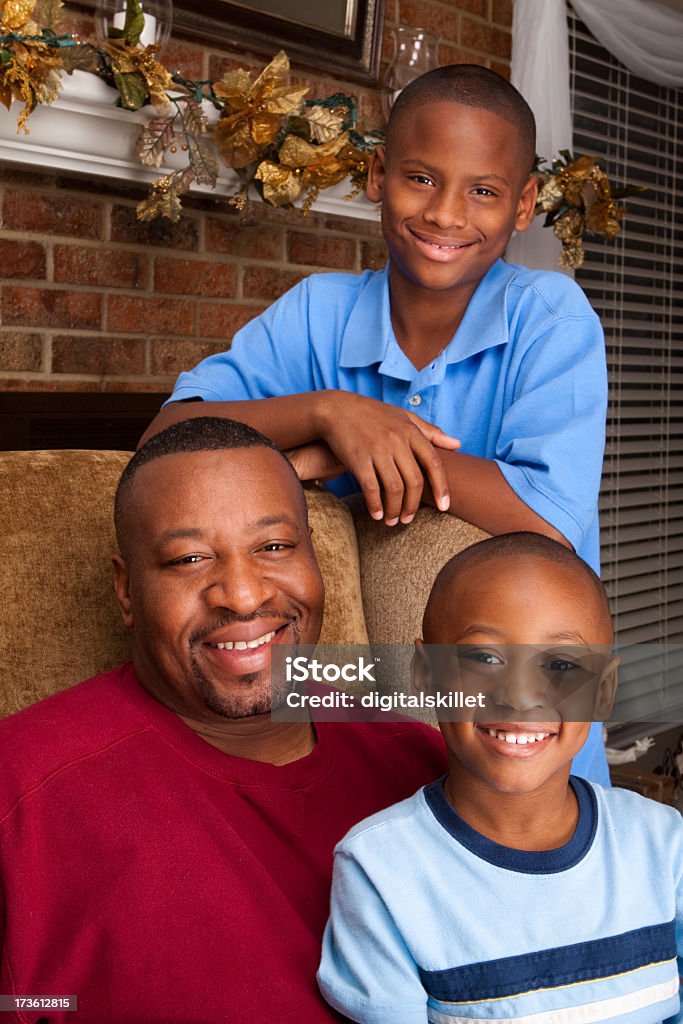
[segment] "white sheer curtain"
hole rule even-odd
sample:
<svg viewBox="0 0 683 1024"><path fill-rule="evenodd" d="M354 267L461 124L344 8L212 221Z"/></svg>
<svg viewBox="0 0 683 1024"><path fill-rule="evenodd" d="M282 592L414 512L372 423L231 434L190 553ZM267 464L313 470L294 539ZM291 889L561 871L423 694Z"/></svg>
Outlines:
<svg viewBox="0 0 683 1024"><path fill-rule="evenodd" d="M538 129L537 152L549 160L564 148L571 149L572 136L570 110L568 43L565 0L514 0L513 16L511 80L528 101L536 116ZM683 87L683 12L655 0L572 0L572 6L599 42L639 77L670 87ZM535 268L557 269L557 257L561 247L550 229L543 228L538 217L530 230L512 239L507 254L508 259Z"/></svg>

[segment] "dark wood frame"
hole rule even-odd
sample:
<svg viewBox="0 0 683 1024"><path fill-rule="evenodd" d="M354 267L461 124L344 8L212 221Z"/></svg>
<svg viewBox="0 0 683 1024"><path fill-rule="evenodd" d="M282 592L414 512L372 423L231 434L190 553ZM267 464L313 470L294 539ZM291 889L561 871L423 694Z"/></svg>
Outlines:
<svg viewBox="0 0 683 1024"><path fill-rule="evenodd" d="M173 33L206 45L225 46L251 51L271 57L282 48L286 51L292 62L365 84L375 84L378 82L385 0L359 0L356 29L353 37L348 38L295 24L276 17L245 9L225 0L174 0Z"/></svg>

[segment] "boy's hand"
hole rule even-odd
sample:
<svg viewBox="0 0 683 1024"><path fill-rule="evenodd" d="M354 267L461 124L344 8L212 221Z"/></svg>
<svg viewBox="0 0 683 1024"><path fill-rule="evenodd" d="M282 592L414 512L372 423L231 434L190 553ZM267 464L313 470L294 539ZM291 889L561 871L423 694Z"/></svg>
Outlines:
<svg viewBox="0 0 683 1024"><path fill-rule="evenodd" d="M451 450L459 448L460 442L414 414L373 399L347 392L327 391L320 419L320 434L338 461L355 476L364 495L369 512L374 519L384 519L387 525L411 522L420 505L425 482L429 484L437 508L447 512L450 500L446 474L436 448Z"/></svg>
<svg viewBox="0 0 683 1024"><path fill-rule="evenodd" d="M287 456L301 481L332 479L346 471L346 467L338 461L326 442L322 441L316 441L285 451Z"/></svg>

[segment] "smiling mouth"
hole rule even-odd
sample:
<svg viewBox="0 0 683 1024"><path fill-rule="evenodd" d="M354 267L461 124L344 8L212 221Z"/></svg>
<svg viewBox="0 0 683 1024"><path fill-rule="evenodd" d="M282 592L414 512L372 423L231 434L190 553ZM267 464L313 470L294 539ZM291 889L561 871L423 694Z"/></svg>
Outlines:
<svg viewBox="0 0 683 1024"><path fill-rule="evenodd" d="M473 244L472 242L456 241L438 241L424 236L410 228L412 236L421 243L437 251L454 251L466 248Z"/></svg>
<svg viewBox="0 0 683 1024"><path fill-rule="evenodd" d="M259 637L249 640L241 640L213 643L209 643L208 646L221 650L240 650L255 649L269 643L275 636L277 631L272 631Z"/></svg>
<svg viewBox="0 0 683 1024"><path fill-rule="evenodd" d="M516 732L493 728L485 726L477 726L483 731L492 737L511 745L528 745L541 742L553 734L549 732Z"/></svg>

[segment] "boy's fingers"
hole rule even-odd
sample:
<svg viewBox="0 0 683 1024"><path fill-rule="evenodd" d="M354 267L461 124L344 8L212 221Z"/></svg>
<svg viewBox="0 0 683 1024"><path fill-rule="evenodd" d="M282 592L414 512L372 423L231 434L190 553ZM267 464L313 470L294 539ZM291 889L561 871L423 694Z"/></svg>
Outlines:
<svg viewBox="0 0 683 1024"><path fill-rule="evenodd" d="M396 464L402 480L403 486L402 504L399 515L400 521L405 524L411 522L420 506L424 489L425 481L423 472L414 452L410 451L405 458L396 458Z"/></svg>
<svg viewBox="0 0 683 1024"><path fill-rule="evenodd" d="M403 504L405 489L404 481L391 453L388 453L375 462L375 471L381 481L383 490L384 520L387 526L392 526L398 524Z"/></svg>
<svg viewBox="0 0 683 1024"><path fill-rule="evenodd" d="M450 494L445 469L436 449L430 446L429 450L420 460L428 478L436 508L444 513L450 508Z"/></svg>
<svg viewBox="0 0 683 1024"><path fill-rule="evenodd" d="M354 474L364 497L368 511L373 519L378 520L384 518L384 509L378 477L372 462L368 459L362 467L353 467Z"/></svg>
<svg viewBox="0 0 683 1024"><path fill-rule="evenodd" d="M439 427L423 419L411 411L407 411L407 415L425 437L434 445L449 450L455 450L461 446L461 442L457 439L446 433Z"/></svg>

